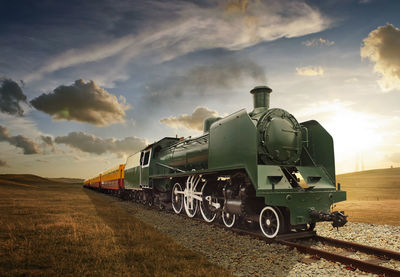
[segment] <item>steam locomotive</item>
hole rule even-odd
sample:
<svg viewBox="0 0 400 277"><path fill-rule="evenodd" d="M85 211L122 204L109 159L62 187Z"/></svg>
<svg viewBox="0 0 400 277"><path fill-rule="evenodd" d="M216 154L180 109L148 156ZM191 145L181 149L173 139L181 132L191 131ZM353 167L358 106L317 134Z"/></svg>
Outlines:
<svg viewBox="0 0 400 277"><path fill-rule="evenodd" d="M271 88L264 86L257 86L249 92L253 95L254 109L249 114L243 109L223 118L217 117L207 118L204 122L204 131L202 135L194 138L180 138L166 137L148 146L139 152L127 158L127 162L84 181L84 186L115 194L151 205L156 204L161 208L170 206L176 214L185 212L189 218L199 214L207 222L212 222L221 217L224 226L232 227L239 222L257 223L265 236L269 238L295 230L313 230L317 221L331 221L334 227L341 227L348 221L342 212L329 212L332 204L346 200L346 192L336 187L333 140L329 133L315 120L299 123L294 116L282 109L269 108Z"/></svg>

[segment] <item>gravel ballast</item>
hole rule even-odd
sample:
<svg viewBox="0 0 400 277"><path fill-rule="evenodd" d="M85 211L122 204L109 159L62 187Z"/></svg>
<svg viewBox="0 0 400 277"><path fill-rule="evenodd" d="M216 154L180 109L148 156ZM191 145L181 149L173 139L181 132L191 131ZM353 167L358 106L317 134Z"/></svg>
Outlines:
<svg viewBox="0 0 400 277"><path fill-rule="evenodd" d="M344 226L338 229L332 227L329 222L322 222L317 224L316 229L318 235L323 236L344 240L367 245L379 248L383 248L394 251L400 252L400 226L384 225L376 225L364 223L349 222Z"/></svg>
<svg viewBox="0 0 400 277"><path fill-rule="evenodd" d="M137 218L150 225L172 238L188 249L202 254L211 262L230 270L237 276L379 276L357 270L353 271L348 269L344 265L322 259L310 262L309 256L279 244L268 244L264 242L250 237L237 234L222 228L170 213L147 208L140 204L115 200L119 204L134 214ZM351 241L376 247L388 249L395 251L400 251L400 226L376 225L348 222L345 227L336 230L328 223L318 223L316 229L318 235ZM396 261L390 261L385 265L400 270L400 263ZM363 254L356 252L353 257Z"/></svg>

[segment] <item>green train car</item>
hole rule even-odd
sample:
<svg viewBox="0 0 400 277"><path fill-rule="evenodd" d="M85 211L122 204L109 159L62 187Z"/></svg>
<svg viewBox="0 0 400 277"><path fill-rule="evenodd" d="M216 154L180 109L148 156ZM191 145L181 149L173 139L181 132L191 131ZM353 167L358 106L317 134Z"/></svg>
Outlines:
<svg viewBox="0 0 400 277"><path fill-rule="evenodd" d="M161 207L171 207L175 213L185 212L189 217L193 217L199 212L205 221L212 222L217 218L221 218L226 227L232 227L238 222L258 222L261 230L266 237L272 238L292 230L312 230L318 221L332 221L335 227L343 226L347 221L342 212L329 212L332 204L346 200L346 192L336 188L333 138L318 122L313 120L299 123L294 116L284 110L269 107L271 89L265 86L259 86L251 90L254 102L254 109L249 114L243 109L224 118L209 118L205 120L203 135L195 138L163 138L128 158L125 167L124 191L129 197L148 204L157 204Z"/></svg>

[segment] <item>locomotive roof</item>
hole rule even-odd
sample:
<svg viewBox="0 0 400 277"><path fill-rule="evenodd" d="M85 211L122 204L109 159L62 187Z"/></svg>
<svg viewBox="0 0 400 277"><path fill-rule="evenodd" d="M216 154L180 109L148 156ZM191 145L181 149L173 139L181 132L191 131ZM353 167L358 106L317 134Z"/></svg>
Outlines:
<svg viewBox="0 0 400 277"><path fill-rule="evenodd" d="M158 144L162 144L162 146L164 146L168 144L170 144L170 142L176 142L180 140L180 138L172 137L164 137L164 138L149 145L145 148L142 150L146 150L152 148L154 145Z"/></svg>

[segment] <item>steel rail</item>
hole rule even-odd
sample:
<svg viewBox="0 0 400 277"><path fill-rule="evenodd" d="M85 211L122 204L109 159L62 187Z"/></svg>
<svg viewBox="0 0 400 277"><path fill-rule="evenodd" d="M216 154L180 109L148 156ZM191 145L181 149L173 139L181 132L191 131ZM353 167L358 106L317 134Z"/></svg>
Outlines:
<svg viewBox="0 0 400 277"><path fill-rule="evenodd" d="M354 268L357 268L363 271L376 274L383 275L388 277L391 276L396 277L400 276L400 271L390 268L364 261L337 254L323 250L314 248L297 243L289 241L283 240L277 240L278 243L294 248L303 253L311 254L324 259L348 265Z"/></svg>
<svg viewBox="0 0 400 277"><path fill-rule="evenodd" d="M344 241L327 237L324 237L316 235L313 239L317 240L323 243L334 246L347 249L351 249L365 253L375 255L382 258L387 259L392 259L399 260L400 262L400 252L397 252L385 249L378 248L370 246L347 241Z"/></svg>

